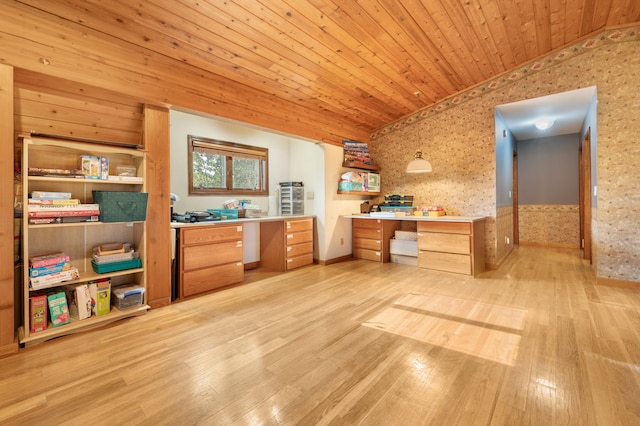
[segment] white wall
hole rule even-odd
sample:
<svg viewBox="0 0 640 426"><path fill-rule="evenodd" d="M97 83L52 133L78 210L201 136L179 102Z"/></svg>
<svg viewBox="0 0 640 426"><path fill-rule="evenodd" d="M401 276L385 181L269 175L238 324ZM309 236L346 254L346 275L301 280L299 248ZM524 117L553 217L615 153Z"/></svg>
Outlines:
<svg viewBox="0 0 640 426"><path fill-rule="evenodd" d="M227 199L251 199L251 203L259 206L270 216L278 215L276 199L278 183L289 181L302 181L305 187L305 194L313 193L314 198L305 200L305 214L316 215L318 224L324 224L324 152L323 145L285 135L281 135L225 120L177 111L170 111L170 146L171 159L170 172L171 192L179 196L179 201L174 203L174 212L181 213L188 211L205 210L209 208L220 208ZM269 196L243 197L188 195L188 157L187 136L191 135L269 148ZM244 230L245 234L244 259L245 263L255 262L259 260L259 225L255 223L247 223ZM319 232L316 247L325 247L324 234Z"/></svg>
<svg viewBox="0 0 640 426"><path fill-rule="evenodd" d="M349 170L342 167L344 155L342 146L324 145L325 158L324 173L326 190L324 228L324 240L326 244L321 259L328 260L351 255L352 251L352 220L340 216L359 213L361 203L371 197L336 194L340 175L345 171Z"/></svg>
<svg viewBox="0 0 640 426"><path fill-rule="evenodd" d="M269 148L269 193L275 196L278 182L291 180L290 175L290 145L294 142L306 145L314 145L311 143L272 133L211 117L205 117L177 111L171 111L170 118L171 168L171 192L177 195L181 199L174 204L174 211L180 213L187 211L205 210L209 208L222 208L225 200L232 199L251 199L252 203L259 206L270 215L277 215L277 211L269 208L269 197L263 196L258 197L234 196L236 197L199 195L190 196L188 192L188 159L187 136L191 135Z"/></svg>

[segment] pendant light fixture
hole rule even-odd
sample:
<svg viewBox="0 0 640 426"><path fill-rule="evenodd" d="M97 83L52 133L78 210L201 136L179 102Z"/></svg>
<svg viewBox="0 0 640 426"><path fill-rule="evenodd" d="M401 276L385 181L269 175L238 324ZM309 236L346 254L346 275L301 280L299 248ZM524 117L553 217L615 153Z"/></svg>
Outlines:
<svg viewBox="0 0 640 426"><path fill-rule="evenodd" d="M407 165L406 172L409 173L425 173L432 172L432 167L430 163L426 160L422 158L422 152L419 150L417 150L414 159Z"/></svg>

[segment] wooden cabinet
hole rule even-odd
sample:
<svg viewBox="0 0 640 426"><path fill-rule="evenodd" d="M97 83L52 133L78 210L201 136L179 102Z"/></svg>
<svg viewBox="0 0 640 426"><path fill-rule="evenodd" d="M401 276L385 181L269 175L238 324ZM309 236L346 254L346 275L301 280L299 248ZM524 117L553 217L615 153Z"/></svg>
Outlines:
<svg viewBox="0 0 640 426"><path fill-rule="evenodd" d="M146 225L144 219L127 222L110 222L92 221L69 223L72 219L54 207L56 219L34 217L31 221L29 216L42 215L33 204L29 208L29 196L33 191L67 193L82 204L94 204L93 191L122 192L144 192L146 163L145 154L142 150L99 144L33 137L24 137L22 141L22 171L24 215L22 233L23 260L22 325L19 330L20 343L28 345L93 328L127 317L145 313L148 308L144 292L142 304L121 311L112 305L109 313L91 316L82 320L71 317L70 323L53 327L50 322L46 329L32 333L30 329L30 298L41 293L59 293L68 285L80 285L101 279L110 279L111 288L121 284L134 284L146 288L145 254L146 248ZM77 279L36 285L30 281L35 271L29 271L29 258L49 253L63 253L70 258L70 268L77 268ZM111 271L103 264L101 273L96 272L92 264L94 247L113 242L131 244L141 260L141 266L134 266L129 269ZM108 174L114 179L91 179L73 175L80 166L79 161L82 156L104 157L109 159ZM136 175L123 180L114 176L118 167L126 168ZM36 222L56 221L53 223L29 223ZM101 204L101 215L105 208Z"/></svg>
<svg viewBox="0 0 640 426"><path fill-rule="evenodd" d="M292 218L284 220L261 222L260 227L260 258L262 267L266 269L277 271L288 271L303 266L313 264L313 218Z"/></svg>
<svg viewBox="0 0 640 426"><path fill-rule="evenodd" d="M221 224L217 225L186 228L180 229L179 276L179 297L185 298L243 281L244 275L243 252L243 226L236 224Z"/></svg>
<svg viewBox="0 0 640 426"><path fill-rule="evenodd" d="M370 219L360 219L354 218L352 223L353 227L352 231L353 235L353 258L370 260L380 262L390 262L389 244L389 240L394 236L395 230L400 229L400 221L394 220Z"/></svg>
<svg viewBox="0 0 640 426"><path fill-rule="evenodd" d="M424 268L470 275L476 275L484 271L485 267L484 230L484 220L478 220L473 222L453 222L421 221L417 223L418 239L418 266Z"/></svg>

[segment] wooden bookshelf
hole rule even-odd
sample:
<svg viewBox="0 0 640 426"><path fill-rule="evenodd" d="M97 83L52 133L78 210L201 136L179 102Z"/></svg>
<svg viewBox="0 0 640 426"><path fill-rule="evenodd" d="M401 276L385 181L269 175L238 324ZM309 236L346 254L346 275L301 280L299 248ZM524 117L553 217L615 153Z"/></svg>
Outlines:
<svg viewBox="0 0 640 426"><path fill-rule="evenodd" d="M352 161L344 161L342 164L343 167L360 169L374 171L379 171L380 167L375 165L371 165L360 162Z"/></svg>

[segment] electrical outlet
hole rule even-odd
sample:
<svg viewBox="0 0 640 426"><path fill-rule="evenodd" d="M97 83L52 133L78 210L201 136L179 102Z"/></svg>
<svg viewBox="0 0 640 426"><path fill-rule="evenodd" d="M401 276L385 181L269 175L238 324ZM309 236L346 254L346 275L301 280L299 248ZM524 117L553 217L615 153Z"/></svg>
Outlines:
<svg viewBox="0 0 640 426"><path fill-rule="evenodd" d="M340 240L340 245L344 245L344 238L341 237Z"/></svg>
<svg viewBox="0 0 640 426"><path fill-rule="evenodd" d="M510 240L508 236L505 236L505 244L509 245L510 244Z"/></svg>

